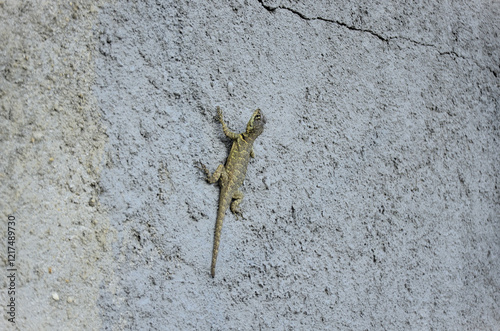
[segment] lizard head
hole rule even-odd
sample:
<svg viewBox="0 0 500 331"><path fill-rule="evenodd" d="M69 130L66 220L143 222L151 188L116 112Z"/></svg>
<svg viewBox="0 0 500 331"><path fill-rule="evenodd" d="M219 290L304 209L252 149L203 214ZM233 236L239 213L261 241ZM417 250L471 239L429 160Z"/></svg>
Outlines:
<svg viewBox="0 0 500 331"><path fill-rule="evenodd" d="M246 134L251 134L257 136L261 134L263 132L266 121L264 116L261 110L260 109L256 109L252 115L247 125Z"/></svg>

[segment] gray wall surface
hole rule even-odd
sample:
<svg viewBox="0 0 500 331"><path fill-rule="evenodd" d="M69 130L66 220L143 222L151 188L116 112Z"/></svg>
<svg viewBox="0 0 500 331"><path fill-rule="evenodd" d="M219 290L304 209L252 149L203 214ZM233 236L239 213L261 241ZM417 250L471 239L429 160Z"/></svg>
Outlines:
<svg viewBox="0 0 500 331"><path fill-rule="evenodd" d="M243 0L221 1L115 1L29 2L9 0L0 2L0 183L2 268L7 274L7 217L16 217L16 324L7 321L8 281L4 276L0 290L0 329L39 330L124 329L195 330L498 330L500 323L500 77L500 1L416 2ZM242 132L253 110L260 107L268 120L266 129L256 142L243 189L242 219L226 214L215 279L209 274L219 187L207 183L196 163L203 161L212 171L227 158L230 145L214 115L219 105L231 130Z"/></svg>

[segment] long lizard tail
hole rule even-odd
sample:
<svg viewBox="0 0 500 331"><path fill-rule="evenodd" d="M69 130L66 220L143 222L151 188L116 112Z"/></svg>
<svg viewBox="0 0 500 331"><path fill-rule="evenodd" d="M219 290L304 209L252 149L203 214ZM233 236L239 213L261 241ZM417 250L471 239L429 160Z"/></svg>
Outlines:
<svg viewBox="0 0 500 331"><path fill-rule="evenodd" d="M220 241L223 222L230 200L229 198L225 198L220 202L217 214L217 218L215 228L214 240L212 260L211 267L211 275L213 279L215 276L215 270L217 259Z"/></svg>
<svg viewBox="0 0 500 331"><path fill-rule="evenodd" d="M215 276L215 270L217 259L220 241L222 226L223 225L224 213L222 213L218 212L217 219L215 227L214 241L211 268L211 275L213 279Z"/></svg>

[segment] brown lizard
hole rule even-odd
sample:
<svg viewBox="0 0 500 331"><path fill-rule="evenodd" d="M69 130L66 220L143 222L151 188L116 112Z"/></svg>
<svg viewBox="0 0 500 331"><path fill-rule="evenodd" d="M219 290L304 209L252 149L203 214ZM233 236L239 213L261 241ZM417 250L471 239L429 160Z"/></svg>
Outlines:
<svg viewBox="0 0 500 331"><path fill-rule="evenodd" d="M221 188L215 229L213 251L211 267L211 273L212 279L215 275L215 269L220 241L222 226L225 214L229 206L232 212L237 216L241 216L239 205L243 197L243 193L238 189L244 181L250 157L256 157L253 148L253 144L256 138L263 132L266 121L260 109L255 110L249 121L245 132L240 134L230 131L223 119L222 110L217 106L218 117L225 135L234 141L225 165L220 164L212 176L204 164L200 162L200 167L206 174L208 183L216 183L218 180Z"/></svg>

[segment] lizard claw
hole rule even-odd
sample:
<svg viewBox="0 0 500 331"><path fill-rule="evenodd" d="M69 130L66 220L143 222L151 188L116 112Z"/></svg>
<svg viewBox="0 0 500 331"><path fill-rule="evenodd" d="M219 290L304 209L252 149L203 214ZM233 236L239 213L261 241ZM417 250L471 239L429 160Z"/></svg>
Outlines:
<svg viewBox="0 0 500 331"><path fill-rule="evenodd" d="M238 221L239 221L241 217L242 220L246 220L246 219L243 215L243 213L239 210L235 211L233 213Z"/></svg>
<svg viewBox="0 0 500 331"><path fill-rule="evenodd" d="M199 161L195 163L195 166L199 169L206 173L207 175L208 171L208 170L206 166L200 161Z"/></svg>

